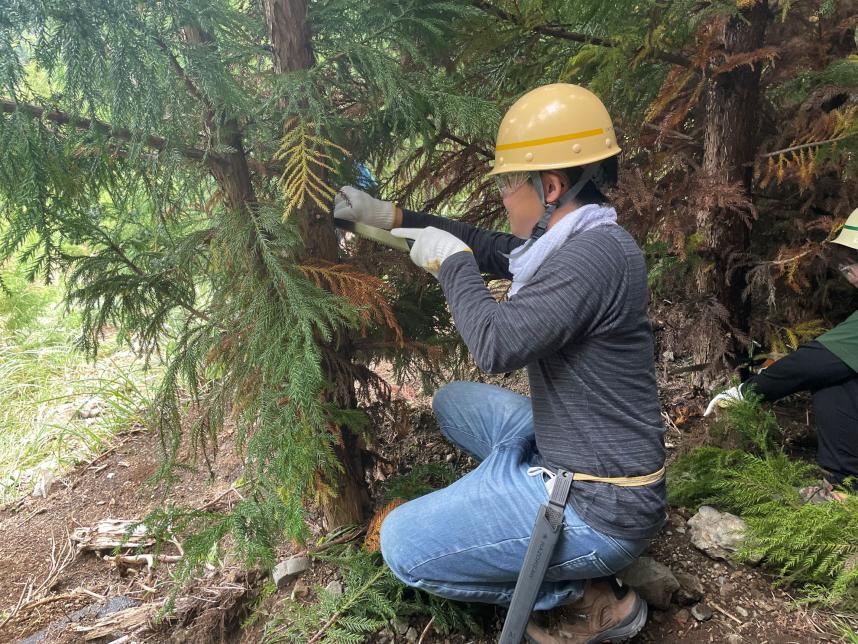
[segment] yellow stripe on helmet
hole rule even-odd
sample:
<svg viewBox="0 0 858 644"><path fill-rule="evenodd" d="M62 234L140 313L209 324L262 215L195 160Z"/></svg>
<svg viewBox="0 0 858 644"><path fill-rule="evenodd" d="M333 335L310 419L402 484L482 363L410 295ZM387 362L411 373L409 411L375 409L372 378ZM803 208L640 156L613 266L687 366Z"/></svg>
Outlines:
<svg viewBox="0 0 858 644"><path fill-rule="evenodd" d="M595 129L549 137L499 145L496 147L496 151L524 148L590 137L604 134L605 130L602 128Z"/></svg>

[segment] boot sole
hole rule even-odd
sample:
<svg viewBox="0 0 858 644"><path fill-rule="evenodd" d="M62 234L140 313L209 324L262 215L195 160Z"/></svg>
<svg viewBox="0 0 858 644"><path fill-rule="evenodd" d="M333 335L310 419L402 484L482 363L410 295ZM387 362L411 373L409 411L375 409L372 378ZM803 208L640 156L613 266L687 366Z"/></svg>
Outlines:
<svg viewBox="0 0 858 644"><path fill-rule="evenodd" d="M587 640L586 644L602 644L606 642L613 644L620 644L627 641L639 633L645 625L648 617L648 606L646 602L638 596L632 613L621 623ZM530 644L539 644L539 642L525 633L525 640Z"/></svg>

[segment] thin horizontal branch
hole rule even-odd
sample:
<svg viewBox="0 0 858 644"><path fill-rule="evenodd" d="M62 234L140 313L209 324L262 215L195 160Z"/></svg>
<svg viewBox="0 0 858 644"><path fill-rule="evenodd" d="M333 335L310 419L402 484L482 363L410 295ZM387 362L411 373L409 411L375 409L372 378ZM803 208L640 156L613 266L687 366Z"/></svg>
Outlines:
<svg viewBox="0 0 858 644"><path fill-rule="evenodd" d="M48 110L32 104L18 103L6 100L0 100L0 104L3 113L13 113L20 111L25 113L36 119L44 119L60 125L65 125L82 130L93 130L108 137L130 142L135 139L131 131L125 128L118 128L99 120L80 117L56 110ZM208 158L219 158L208 151L180 144L173 144L161 137L146 134L141 140L147 147L160 151L174 149L186 157L193 160L204 160Z"/></svg>
<svg viewBox="0 0 858 644"><path fill-rule="evenodd" d="M36 119L43 119L61 125L66 125L82 130L92 129L108 137L129 142L134 140L134 136L130 130L123 128L117 128L106 122L80 117L56 110L46 110L41 107L30 104L13 102L6 100L0 100L0 111L11 114L17 111L21 111ZM147 147L158 151L175 150L190 160L201 161L209 160L216 161L222 160L221 156L210 151L181 144L174 144L159 136L147 135L141 139ZM279 176L282 172L283 163L275 160L260 161L248 157L247 162L252 171L264 176Z"/></svg>
<svg viewBox="0 0 858 644"><path fill-rule="evenodd" d="M812 142L786 148L760 155L760 158L765 158L777 156L783 154L813 147L816 147L836 142L855 136L858 132L853 132L833 138L825 140Z"/></svg>
<svg viewBox="0 0 858 644"><path fill-rule="evenodd" d="M532 32L551 37L584 44L592 44L609 48L618 47L618 43L612 40L596 36L569 31L563 27L555 25L538 25L531 28ZM494 16L503 21L512 23L526 29L516 17L502 9L482 0L473 0L474 6L486 13ZM683 56L662 51L654 50L651 55L659 60L684 67L691 67L691 61Z"/></svg>
<svg viewBox="0 0 858 644"><path fill-rule="evenodd" d="M443 132L442 137L465 148L472 147L478 153L488 160L493 160L494 156L489 150L477 144L469 142L449 132Z"/></svg>

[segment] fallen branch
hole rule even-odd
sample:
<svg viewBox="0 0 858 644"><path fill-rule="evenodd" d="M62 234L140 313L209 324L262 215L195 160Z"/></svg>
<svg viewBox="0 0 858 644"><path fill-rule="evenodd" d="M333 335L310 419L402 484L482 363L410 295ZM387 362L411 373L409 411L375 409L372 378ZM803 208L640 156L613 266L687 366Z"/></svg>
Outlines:
<svg viewBox="0 0 858 644"><path fill-rule="evenodd" d="M89 590L82 587L79 587L70 592L58 595L49 596L37 601L31 602L21 607L20 612L32 610L40 606L51 603L68 599L72 599L81 595L85 595L98 600L103 600L107 597Z"/></svg>
<svg viewBox="0 0 858 644"><path fill-rule="evenodd" d="M360 528L340 536L324 543L314 548L308 548L297 554L303 554L308 556L312 556L322 552L336 545L340 545L354 540L366 532L366 528Z"/></svg>
<svg viewBox="0 0 858 644"><path fill-rule="evenodd" d="M417 644L421 644L428 633L435 620L435 616L433 615L422 632L418 640L417 639Z"/></svg>
<svg viewBox="0 0 858 644"><path fill-rule="evenodd" d="M155 563L175 563L182 560L182 556L174 555L162 555L140 554L138 555L121 555L111 556L105 555L102 559L118 567L122 566L131 567L136 567L144 564L151 569Z"/></svg>
<svg viewBox="0 0 858 644"><path fill-rule="evenodd" d="M734 621L738 624L744 623L738 618L731 614L717 604L717 603L709 601L710 605L721 613Z"/></svg>
<svg viewBox="0 0 858 644"><path fill-rule="evenodd" d="M78 550L106 550L118 547L146 547L154 544L155 540L147 534L146 527L138 522L130 520L104 519L92 527L85 527L76 529L70 538L78 544Z"/></svg>

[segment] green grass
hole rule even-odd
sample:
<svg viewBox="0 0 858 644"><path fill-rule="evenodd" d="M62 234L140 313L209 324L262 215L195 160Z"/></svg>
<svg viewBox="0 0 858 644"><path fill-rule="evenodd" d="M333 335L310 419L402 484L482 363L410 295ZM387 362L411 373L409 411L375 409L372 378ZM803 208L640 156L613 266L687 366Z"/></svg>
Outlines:
<svg viewBox="0 0 858 644"><path fill-rule="evenodd" d="M103 344L103 352L95 362L88 361L74 346L80 320L74 311L68 313L62 303L62 285L27 284L20 267L8 264L0 273L9 293L0 294L0 427L0 505L32 491L39 482L60 477L71 466L93 458L108 446L116 433L143 423L148 393L158 370L144 375L141 361L126 347L121 347L109 339ZM95 399L101 402L102 412L93 419L80 418L80 408Z"/></svg>

